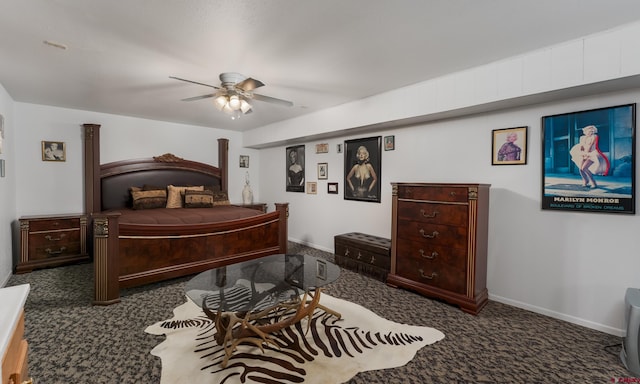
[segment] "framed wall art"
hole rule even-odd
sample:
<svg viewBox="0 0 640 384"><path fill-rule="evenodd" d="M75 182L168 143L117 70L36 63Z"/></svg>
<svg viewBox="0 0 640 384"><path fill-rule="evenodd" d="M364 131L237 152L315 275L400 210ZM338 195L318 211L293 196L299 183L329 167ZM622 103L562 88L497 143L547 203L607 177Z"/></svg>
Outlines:
<svg viewBox="0 0 640 384"><path fill-rule="evenodd" d="M330 194L338 194L338 183L334 182L331 182L327 184L327 193Z"/></svg>
<svg viewBox="0 0 640 384"><path fill-rule="evenodd" d="M351 140L345 141L344 150L345 181L344 184L344 199L351 200L355 200L380 203L381 199L381 186L379 181L381 178L381 152L382 136Z"/></svg>
<svg viewBox="0 0 640 384"><path fill-rule="evenodd" d="M240 155L239 160L239 164L240 168L249 168L249 161L250 159L248 155Z"/></svg>
<svg viewBox="0 0 640 384"><path fill-rule="evenodd" d="M321 144L316 144L316 152L317 154L324 153L328 153L329 151L329 147L328 143L323 143Z"/></svg>
<svg viewBox="0 0 640 384"><path fill-rule="evenodd" d="M395 150L395 136L385 136L384 139L384 150L387 151Z"/></svg>
<svg viewBox="0 0 640 384"><path fill-rule="evenodd" d="M42 161L66 161L66 147L64 142L54 141L41 141Z"/></svg>
<svg viewBox="0 0 640 384"><path fill-rule="evenodd" d="M526 164L527 154L527 126L521 127L492 130L492 165L503 165Z"/></svg>
<svg viewBox="0 0 640 384"><path fill-rule="evenodd" d="M317 183L315 182L307 182L307 194L317 194Z"/></svg>
<svg viewBox="0 0 640 384"><path fill-rule="evenodd" d="M635 207L635 104L616 106L542 117L542 171L542 209L551 210L634 214Z"/></svg>
<svg viewBox="0 0 640 384"><path fill-rule="evenodd" d="M318 163L317 167L319 168L317 169L318 175L318 179L322 180L323 179L328 179L328 163Z"/></svg>
<svg viewBox="0 0 640 384"><path fill-rule="evenodd" d="M299 145L286 148L286 192L305 192L305 145Z"/></svg>

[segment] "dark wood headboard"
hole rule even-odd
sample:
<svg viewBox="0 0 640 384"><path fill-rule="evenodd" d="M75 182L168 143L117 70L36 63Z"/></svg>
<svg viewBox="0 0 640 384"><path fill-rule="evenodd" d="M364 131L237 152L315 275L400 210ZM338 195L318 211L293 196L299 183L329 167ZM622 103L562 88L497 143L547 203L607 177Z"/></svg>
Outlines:
<svg viewBox="0 0 640 384"><path fill-rule="evenodd" d="M100 165L99 125L93 124L83 124L85 143L84 149L85 197L85 213L90 214L101 212L105 210L122 208L127 207L130 201L129 188L133 186L141 187L145 185L164 186L171 184L178 185L203 185L217 187L222 191L227 192L228 182L228 139L218 139L218 167L198 162L181 159L171 154L150 158L120 161Z"/></svg>

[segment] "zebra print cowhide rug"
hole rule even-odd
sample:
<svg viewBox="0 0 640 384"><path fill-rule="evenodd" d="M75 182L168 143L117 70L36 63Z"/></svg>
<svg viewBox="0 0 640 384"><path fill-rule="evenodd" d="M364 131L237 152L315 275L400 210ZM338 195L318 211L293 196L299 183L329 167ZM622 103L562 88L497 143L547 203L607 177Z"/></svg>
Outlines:
<svg viewBox="0 0 640 384"><path fill-rule="evenodd" d="M434 328L405 325L389 321L358 305L323 294L321 298L321 304L342 314L339 320L318 309L313 315L309 329L307 319L272 336L278 347L271 344L264 344L264 352L252 345L240 345L231 357L226 368L221 367L224 356L224 349L214 341L215 328L213 323L196 304L190 300L174 309L174 317L148 327L145 332L156 335L166 335L166 340L152 349L151 354L160 358L162 362L161 384L186 383L218 383L222 384L241 383L344 383L359 372L397 367L407 364L419 349L444 338L444 334Z"/></svg>

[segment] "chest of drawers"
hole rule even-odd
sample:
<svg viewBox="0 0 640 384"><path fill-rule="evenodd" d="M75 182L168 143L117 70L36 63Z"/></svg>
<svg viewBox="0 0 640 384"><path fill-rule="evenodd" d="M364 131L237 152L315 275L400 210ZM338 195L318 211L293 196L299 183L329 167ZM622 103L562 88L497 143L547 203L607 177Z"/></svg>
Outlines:
<svg viewBox="0 0 640 384"><path fill-rule="evenodd" d="M16 266L16 273L22 273L29 272L35 269L55 266L89 260L86 243L87 239L87 215L73 214L71 215L25 216L20 218L20 258Z"/></svg>
<svg viewBox="0 0 640 384"><path fill-rule="evenodd" d="M488 292L486 286L487 248L489 195L489 185L485 184L392 183L392 218L391 271L387 279L387 284L412 290L429 297L438 298L459 306L465 312L477 314L488 301Z"/></svg>

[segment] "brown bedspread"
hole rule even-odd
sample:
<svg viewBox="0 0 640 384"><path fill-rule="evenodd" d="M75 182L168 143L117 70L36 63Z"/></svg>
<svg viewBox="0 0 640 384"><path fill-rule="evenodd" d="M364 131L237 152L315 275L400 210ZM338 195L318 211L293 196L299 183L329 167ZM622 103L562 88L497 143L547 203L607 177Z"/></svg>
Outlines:
<svg viewBox="0 0 640 384"><path fill-rule="evenodd" d="M164 225L200 224L227 221L261 215L261 211L234 206L216 206L212 208L164 208L140 210L127 209L115 210L109 212L120 212L119 224L125 224Z"/></svg>

